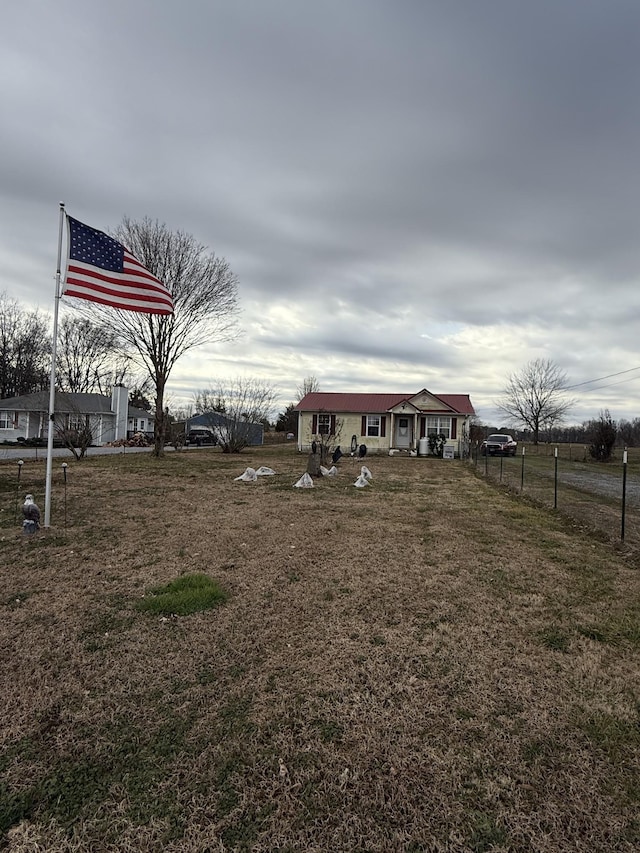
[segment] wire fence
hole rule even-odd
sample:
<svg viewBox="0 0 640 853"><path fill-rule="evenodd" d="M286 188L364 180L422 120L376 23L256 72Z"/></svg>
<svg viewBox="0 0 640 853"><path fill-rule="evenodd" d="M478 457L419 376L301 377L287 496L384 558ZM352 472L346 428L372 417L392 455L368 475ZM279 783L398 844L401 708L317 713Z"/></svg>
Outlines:
<svg viewBox="0 0 640 853"><path fill-rule="evenodd" d="M555 510L586 528L590 528L612 541L640 547L640 476L635 465L629 467L626 450L615 464L588 462L585 454L574 448L573 452L552 447L545 455L528 453L526 448L513 457L481 455L479 446L473 446L469 460L477 474L541 505Z"/></svg>

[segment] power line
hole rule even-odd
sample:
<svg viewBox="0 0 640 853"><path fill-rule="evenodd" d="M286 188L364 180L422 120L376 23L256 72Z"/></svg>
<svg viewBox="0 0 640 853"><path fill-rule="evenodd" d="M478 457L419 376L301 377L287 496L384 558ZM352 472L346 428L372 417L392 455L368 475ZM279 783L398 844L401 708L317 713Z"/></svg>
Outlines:
<svg viewBox="0 0 640 853"><path fill-rule="evenodd" d="M591 380L575 384L570 386L566 386L563 390L570 390L589 384L591 384L628 373L633 371L640 370L640 367L635 367L629 369ZM615 384L622 384L620 383L612 383ZM608 387L607 385L602 387ZM630 380L624 380L627 381L632 381Z"/></svg>
<svg viewBox="0 0 640 853"><path fill-rule="evenodd" d="M637 381L640 377L632 377L613 383L609 383L601 386L597 386L594 388L584 389L584 393L591 393L589 392L605 389L610 387L614 387L621 384L625 384L629 382Z"/></svg>

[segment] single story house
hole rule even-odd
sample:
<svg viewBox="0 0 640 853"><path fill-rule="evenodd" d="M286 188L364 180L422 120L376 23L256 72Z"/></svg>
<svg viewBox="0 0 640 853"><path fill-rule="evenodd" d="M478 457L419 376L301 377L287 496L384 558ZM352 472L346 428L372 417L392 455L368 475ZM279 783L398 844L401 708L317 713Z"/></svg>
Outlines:
<svg viewBox="0 0 640 853"><path fill-rule="evenodd" d="M468 394L434 394L425 388L415 394L395 393L335 393L313 392L306 395L295 408L298 413L298 450L308 450L313 440L323 435L335 436L333 445L340 445L344 453L348 452L352 443L367 445L367 452L412 451L426 451L429 436L443 434L446 438L446 446L453 447L454 454L460 456L468 450L470 422L475 413ZM422 445L419 439L427 439Z"/></svg>
<svg viewBox="0 0 640 853"><path fill-rule="evenodd" d="M152 439L154 428L154 415L144 410L129 406L129 390L121 385L115 385L110 397L95 393L77 393L55 392L55 421L57 430L79 429L88 423L91 430L93 445L100 446L141 432ZM33 439L47 439L49 419L49 391L42 391L22 396L0 400L0 442Z"/></svg>

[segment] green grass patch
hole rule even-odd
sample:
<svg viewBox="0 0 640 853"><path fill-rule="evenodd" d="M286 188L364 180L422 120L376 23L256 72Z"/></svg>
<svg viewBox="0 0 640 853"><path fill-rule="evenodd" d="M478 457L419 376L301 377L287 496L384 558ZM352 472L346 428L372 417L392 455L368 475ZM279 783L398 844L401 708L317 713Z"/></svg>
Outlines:
<svg viewBox="0 0 640 853"><path fill-rule="evenodd" d="M598 711L582 712L578 722L578 727L587 738L591 746L605 755L610 767L607 783L608 788L619 795L637 811L640 800L640 781L637 770L637 758L640 747L640 716L636 713L635 719L622 719L609 713ZM626 827L626 832L637 842L640 837L638 822L633 821Z"/></svg>
<svg viewBox="0 0 640 853"><path fill-rule="evenodd" d="M627 759L630 767L634 756L640 746L640 720L623 720L609 713L601 712L592 712L583 716L579 721L580 728L592 744L605 752L616 766Z"/></svg>
<svg viewBox="0 0 640 853"><path fill-rule="evenodd" d="M166 585L152 589L147 596L136 604L137 610L158 615L185 615L210 609L226 601L228 596L216 581L203 574L191 574L182 576Z"/></svg>
<svg viewBox="0 0 640 853"><path fill-rule="evenodd" d="M637 648L640 647L640 614L631 611L622 615L610 617L599 624L590 624L579 626L578 630L581 635L598 642L616 645L626 642Z"/></svg>
<svg viewBox="0 0 640 853"><path fill-rule="evenodd" d="M4 604L10 609L15 609L23 605L31 595L31 593L24 591L20 592L16 592L5 599Z"/></svg>
<svg viewBox="0 0 640 853"><path fill-rule="evenodd" d="M561 629L555 626L551 626L550 628L542 630L539 634L539 638L543 645L550 649L565 653L569 651L570 639L568 634Z"/></svg>
<svg viewBox="0 0 640 853"><path fill-rule="evenodd" d="M317 731L321 740L326 743L333 742L340 742L344 735L344 729L342 725L336 721L332 720L318 719L314 719L310 723Z"/></svg>
<svg viewBox="0 0 640 853"><path fill-rule="evenodd" d="M75 821L95 815L100 803L108 799L115 785L127 793L126 815L133 821L142 825L154 820L163 824L164 842L181 837L183 830L183 820L175 789L165 783L172 764L186 749L192 720L167 707L143 726L133 723L128 716L118 716L96 736L90 729L80 730L74 754L59 754L40 745L40 755L49 759L47 772L20 790L0 782L0 832L5 832L19 821L37 818L44 821L53 819L70 828ZM101 828L106 838L110 828L106 825Z"/></svg>
<svg viewBox="0 0 640 853"><path fill-rule="evenodd" d="M468 842L470 850L474 851L474 853L481 853L503 847L507 840L507 834L503 827L498 826L495 815L489 812L479 811L474 811L471 813L472 823L471 834Z"/></svg>

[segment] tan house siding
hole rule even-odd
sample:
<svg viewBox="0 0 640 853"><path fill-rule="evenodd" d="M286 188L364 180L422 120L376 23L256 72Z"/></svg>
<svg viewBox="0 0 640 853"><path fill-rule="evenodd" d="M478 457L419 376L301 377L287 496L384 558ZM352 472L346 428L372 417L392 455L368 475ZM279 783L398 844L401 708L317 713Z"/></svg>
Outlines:
<svg viewBox="0 0 640 853"><path fill-rule="evenodd" d="M420 438L428 436L429 416L415 412L408 415L387 413L379 416L386 421L385 436L365 436L362 431L362 416L349 413L336 413L336 435L332 443L333 447L339 446L344 454L350 453L352 438L355 434L357 446L365 444L369 453L387 452L396 445L395 436L390 434L392 422L395 431L399 417L404 416L409 417L411 433L407 450L417 450ZM443 409L443 414L450 422L450 434L445 444L453 446L457 455L460 451L460 445L468 433L468 425L465 430L467 418L453 414L446 414ZM318 440L318 433L312 432L313 420L313 413L301 413L298 445L300 451L310 451L312 441Z"/></svg>
<svg viewBox="0 0 640 853"><path fill-rule="evenodd" d="M322 394L318 392L303 399L298 408L299 418L298 445L299 451L309 451L312 441L317 440L322 420L335 429L332 447L340 446L343 453L350 453L353 436L357 447L365 443L368 453L387 453L391 450L403 450L409 452L425 451L425 441L420 448L420 440L435 432L447 435L446 445L452 446L456 455L462 454L468 440L469 422L474 412L467 395L449 395L441 399L424 389L413 396L394 395ZM342 400L349 406L360 411L339 411ZM376 402L389 406L381 411L375 411ZM369 428L377 429L378 435L366 435ZM325 404L336 403L336 410L330 410ZM453 406L457 406L462 411L456 411ZM304 407L306 401L310 408Z"/></svg>

